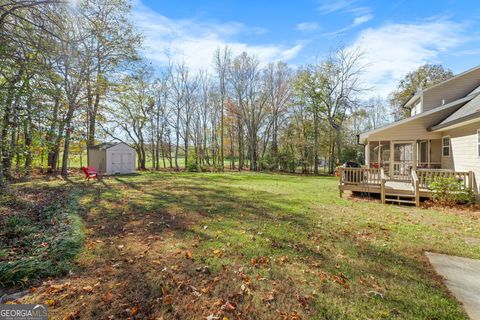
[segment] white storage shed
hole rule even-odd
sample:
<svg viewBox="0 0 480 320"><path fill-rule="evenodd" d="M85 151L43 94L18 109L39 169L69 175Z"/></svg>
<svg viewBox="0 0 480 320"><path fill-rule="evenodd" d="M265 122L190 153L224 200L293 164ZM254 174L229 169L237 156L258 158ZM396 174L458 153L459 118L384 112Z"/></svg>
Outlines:
<svg viewBox="0 0 480 320"><path fill-rule="evenodd" d="M89 149L89 161L88 165L92 167L97 171L107 175L112 174L118 174L133 173L135 169L136 150L124 143L117 143L113 142L111 143L101 143Z"/></svg>

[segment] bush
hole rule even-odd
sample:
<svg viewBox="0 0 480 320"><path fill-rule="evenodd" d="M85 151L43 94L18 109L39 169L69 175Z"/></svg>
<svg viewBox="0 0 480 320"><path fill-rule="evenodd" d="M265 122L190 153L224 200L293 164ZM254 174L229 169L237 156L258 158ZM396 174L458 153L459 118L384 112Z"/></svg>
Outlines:
<svg viewBox="0 0 480 320"><path fill-rule="evenodd" d="M451 206L457 204L469 204L474 202L474 195L472 190L467 188L468 189L464 189L462 181L453 177L436 177L431 180L430 187L432 194L433 201L441 205Z"/></svg>
<svg viewBox="0 0 480 320"><path fill-rule="evenodd" d="M85 240L85 232L83 223L78 213L78 202L80 195L79 190L73 189L64 203L60 204L56 201L43 208L33 216L27 214L22 210L7 218L4 222L0 231L0 287L27 283L29 280L65 274L74 266L73 262L77 255L82 250ZM16 249L14 254L10 254L12 247Z"/></svg>
<svg viewBox="0 0 480 320"><path fill-rule="evenodd" d="M259 159L259 165L261 169L262 170L273 171L278 170L278 159L275 158L270 155L268 155Z"/></svg>
<svg viewBox="0 0 480 320"><path fill-rule="evenodd" d="M190 163L189 162L187 166L186 167L186 171L191 172L199 172L199 166L194 162Z"/></svg>
<svg viewBox="0 0 480 320"><path fill-rule="evenodd" d="M212 166L211 169L212 172L223 172L224 170L224 168L220 165L222 164L216 164Z"/></svg>

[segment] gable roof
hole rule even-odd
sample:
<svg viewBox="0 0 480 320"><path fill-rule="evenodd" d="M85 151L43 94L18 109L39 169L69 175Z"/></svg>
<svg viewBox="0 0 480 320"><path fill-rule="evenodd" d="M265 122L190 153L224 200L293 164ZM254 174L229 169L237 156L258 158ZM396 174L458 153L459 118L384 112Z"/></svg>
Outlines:
<svg viewBox="0 0 480 320"><path fill-rule="evenodd" d="M426 126L425 131L435 131L447 128L453 125L459 126L465 121L473 122L480 118L480 65L461 73L442 82L418 92L411 97L407 104L412 104L422 97L424 93L434 91L433 95L436 95L434 100L429 103L436 102L428 110L413 116L361 134L359 136L359 142L367 140L370 135L379 133L386 130L400 126L425 117L429 119L423 120ZM451 83L453 86L454 95L450 94L449 98L441 100L446 104L438 105L438 93L448 89ZM459 91L458 88L462 88L463 92ZM463 82L462 87L458 85Z"/></svg>
<svg viewBox="0 0 480 320"><path fill-rule="evenodd" d="M441 121L450 115L458 110L472 100L476 95L471 95L461 99L448 103L440 107L435 108L425 112L420 113L414 116L400 120L382 127L366 132L359 135L359 142L365 141L370 135L378 133L399 126L409 123L422 118L429 118L428 121L432 125ZM427 128L424 129L427 130Z"/></svg>
<svg viewBox="0 0 480 320"><path fill-rule="evenodd" d="M104 142L106 143L101 143L94 146L89 149L105 150L115 146L119 144L121 144L121 142Z"/></svg>
<svg viewBox="0 0 480 320"><path fill-rule="evenodd" d="M477 91L474 98L462 107L453 113L441 122L433 127L429 128L429 131L437 130L441 129L457 124L462 123L460 122L471 120L480 117L480 91L478 88L474 91Z"/></svg>
<svg viewBox="0 0 480 320"><path fill-rule="evenodd" d="M474 67L456 75L446 80L434 85L427 88L423 90L423 92L427 92L433 89L447 85L451 82L457 80L457 79L462 77L473 72L480 72L480 65Z"/></svg>

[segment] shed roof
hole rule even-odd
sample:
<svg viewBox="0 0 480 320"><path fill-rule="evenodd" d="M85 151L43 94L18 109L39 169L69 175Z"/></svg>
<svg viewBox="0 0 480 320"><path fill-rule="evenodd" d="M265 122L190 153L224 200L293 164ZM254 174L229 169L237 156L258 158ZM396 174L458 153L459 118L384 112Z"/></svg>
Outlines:
<svg viewBox="0 0 480 320"><path fill-rule="evenodd" d="M121 143L119 142L106 142L95 145L89 149L105 150L115 146Z"/></svg>

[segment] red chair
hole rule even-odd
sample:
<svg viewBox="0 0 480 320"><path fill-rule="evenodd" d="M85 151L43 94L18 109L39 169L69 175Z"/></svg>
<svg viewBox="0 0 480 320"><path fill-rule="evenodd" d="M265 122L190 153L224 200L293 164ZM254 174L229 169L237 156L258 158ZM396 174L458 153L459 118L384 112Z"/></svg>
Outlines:
<svg viewBox="0 0 480 320"><path fill-rule="evenodd" d="M99 173L95 171L96 170L92 167L90 166L88 167L83 167L81 168L85 175L85 180L96 179L99 177Z"/></svg>

